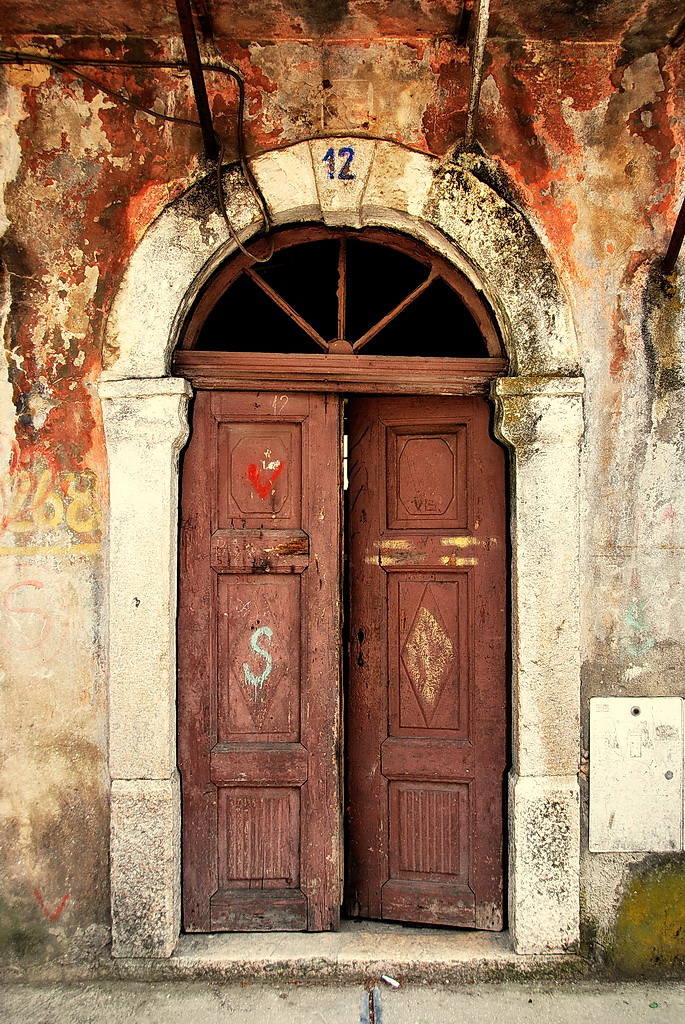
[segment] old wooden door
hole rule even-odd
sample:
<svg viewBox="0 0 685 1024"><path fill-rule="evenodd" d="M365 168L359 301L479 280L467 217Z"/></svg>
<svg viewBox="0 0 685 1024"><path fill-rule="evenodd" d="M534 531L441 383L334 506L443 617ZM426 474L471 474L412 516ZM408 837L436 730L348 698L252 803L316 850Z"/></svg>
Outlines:
<svg viewBox="0 0 685 1024"><path fill-rule="evenodd" d="M338 397L306 394L199 392L195 399L192 436L183 464L180 550L179 661L179 751L183 804L183 918L186 931L301 929L321 930L337 927L340 903L340 809L337 752L339 697L340 418Z"/></svg>
<svg viewBox="0 0 685 1024"><path fill-rule="evenodd" d="M358 398L350 400L349 514L350 604L350 676L346 715L348 842L348 911L354 916L498 929L502 927L502 817L505 758L505 542L503 450L489 437L490 410L484 398Z"/></svg>

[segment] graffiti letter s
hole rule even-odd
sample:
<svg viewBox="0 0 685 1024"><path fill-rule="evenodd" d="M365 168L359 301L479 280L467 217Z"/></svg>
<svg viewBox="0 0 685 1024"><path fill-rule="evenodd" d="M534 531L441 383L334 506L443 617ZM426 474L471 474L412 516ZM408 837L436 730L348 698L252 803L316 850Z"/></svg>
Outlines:
<svg viewBox="0 0 685 1024"><path fill-rule="evenodd" d="M244 672L245 684L253 687L255 701L260 700L260 693L273 668L273 660L270 652L259 643L262 636L270 640L273 636L273 632L269 626L261 626L250 636L250 646L254 652L264 658L265 666L261 674L255 676L246 662L242 666Z"/></svg>

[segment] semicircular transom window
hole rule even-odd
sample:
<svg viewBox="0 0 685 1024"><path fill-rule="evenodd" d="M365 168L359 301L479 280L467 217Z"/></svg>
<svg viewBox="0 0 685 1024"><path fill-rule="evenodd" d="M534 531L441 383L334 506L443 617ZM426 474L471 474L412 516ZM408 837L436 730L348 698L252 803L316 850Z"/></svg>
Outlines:
<svg viewBox="0 0 685 1024"><path fill-rule="evenodd" d="M410 238L385 230L337 231L313 227L279 232L272 237L273 255L263 264L243 254L233 258L212 278L196 302L183 339L182 348L215 351L278 353L334 353L465 358L498 357L504 354L493 316L482 296L464 276L446 260ZM252 245L256 256L267 256L270 243L265 240Z"/></svg>

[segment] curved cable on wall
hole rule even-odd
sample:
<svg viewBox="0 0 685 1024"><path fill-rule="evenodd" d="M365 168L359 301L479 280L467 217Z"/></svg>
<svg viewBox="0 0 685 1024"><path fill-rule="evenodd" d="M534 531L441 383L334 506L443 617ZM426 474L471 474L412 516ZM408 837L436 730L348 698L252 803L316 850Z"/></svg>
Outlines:
<svg viewBox="0 0 685 1024"><path fill-rule="evenodd" d="M140 104L128 96L103 84L77 68L84 66L92 67L150 68L189 71L188 61L150 61L110 60L93 58L75 60L0 49L0 64L34 64L45 65L62 72L67 72L86 82L114 100L126 104L143 113L157 119L202 128L200 121L166 114ZM202 69L228 75L237 83L238 92L237 145L239 162L245 179L259 209L265 234L269 234L272 226L267 204L250 166L246 152L244 132L245 84L243 76L234 68L212 62L202 64ZM243 253L248 253L240 241L228 216L225 200L221 170L225 149L223 142L217 134L219 154L216 164L217 172L216 176L219 208L231 235ZM266 262L261 258L252 256L258 262Z"/></svg>

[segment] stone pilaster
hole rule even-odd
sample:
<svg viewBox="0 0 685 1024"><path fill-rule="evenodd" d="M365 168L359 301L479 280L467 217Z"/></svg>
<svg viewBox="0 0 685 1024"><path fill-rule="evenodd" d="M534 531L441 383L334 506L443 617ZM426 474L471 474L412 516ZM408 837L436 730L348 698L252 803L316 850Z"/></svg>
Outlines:
<svg viewBox="0 0 685 1024"><path fill-rule="evenodd" d="M583 382L580 378L521 377L499 379L492 388L497 411L497 433L512 451L511 539L512 543L512 654L513 761L510 782L510 923L517 953L564 952L577 946L579 926L579 799L578 786L580 663L579 568L579 452L583 426L582 404Z"/></svg>
<svg viewBox="0 0 685 1024"><path fill-rule="evenodd" d="M176 668L175 650L177 566L178 454L188 435L186 408L191 389L183 379L156 379L104 381L98 386L102 402L110 470L109 583L109 700L110 716L109 761L112 784L111 871L113 932L114 956L170 956L180 928L180 875L179 786L176 768Z"/></svg>

